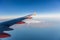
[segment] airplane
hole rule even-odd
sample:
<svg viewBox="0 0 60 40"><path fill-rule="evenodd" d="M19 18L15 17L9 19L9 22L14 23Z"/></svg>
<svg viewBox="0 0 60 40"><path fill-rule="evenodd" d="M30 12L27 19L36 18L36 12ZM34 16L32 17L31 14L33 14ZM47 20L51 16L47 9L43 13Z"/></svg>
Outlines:
<svg viewBox="0 0 60 40"><path fill-rule="evenodd" d="M32 19L32 15L37 15L35 14L31 14L23 17L21 17L14 19L6 21L0 23L0 38L4 38L11 37L11 35L7 33L3 32L6 31L8 31L15 30L9 27L15 24L24 24L26 23L22 20L28 19Z"/></svg>

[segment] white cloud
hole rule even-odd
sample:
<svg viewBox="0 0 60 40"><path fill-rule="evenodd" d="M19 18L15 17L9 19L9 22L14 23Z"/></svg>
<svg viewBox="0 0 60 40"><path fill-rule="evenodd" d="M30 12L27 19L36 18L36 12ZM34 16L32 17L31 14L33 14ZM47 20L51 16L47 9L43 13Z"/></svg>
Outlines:
<svg viewBox="0 0 60 40"><path fill-rule="evenodd" d="M38 15L32 17L37 18L58 18L59 19L60 18L60 14L38 14L40 15L36 14ZM15 18L22 17L20 15L16 16L16 15L12 16L0 16L0 18L4 19L9 18Z"/></svg>
<svg viewBox="0 0 60 40"><path fill-rule="evenodd" d="M60 14L39 14L41 15L34 16L32 17L41 18L60 18Z"/></svg>

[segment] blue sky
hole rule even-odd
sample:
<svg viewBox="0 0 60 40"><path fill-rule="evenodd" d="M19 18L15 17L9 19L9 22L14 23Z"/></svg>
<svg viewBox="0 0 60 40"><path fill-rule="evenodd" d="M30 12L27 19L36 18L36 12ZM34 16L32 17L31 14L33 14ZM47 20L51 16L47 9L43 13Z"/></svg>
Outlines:
<svg viewBox="0 0 60 40"><path fill-rule="evenodd" d="M54 14L59 13L60 13L60 1L58 0L0 0L0 16L5 16L18 15L23 15L27 14L32 13L35 11L39 14L42 14L40 13L45 14L49 14L56 13Z"/></svg>

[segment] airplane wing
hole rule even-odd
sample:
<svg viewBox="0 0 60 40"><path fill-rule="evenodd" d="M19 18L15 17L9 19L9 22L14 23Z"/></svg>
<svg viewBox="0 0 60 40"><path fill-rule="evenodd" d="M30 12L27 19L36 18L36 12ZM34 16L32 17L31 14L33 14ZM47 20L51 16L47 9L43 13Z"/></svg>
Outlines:
<svg viewBox="0 0 60 40"><path fill-rule="evenodd" d="M33 15L35 14L32 14L22 17L10 20L3 22L0 23L0 25L4 25L5 27L9 27L19 22L21 22L26 19L32 19L32 15Z"/></svg>
<svg viewBox="0 0 60 40"><path fill-rule="evenodd" d="M10 28L9 27L19 22L21 23L25 23L26 22L21 22L26 19L31 19L33 17L31 16L35 14L31 14L23 17L22 17L14 19L7 21L0 23L0 38L3 38L11 36L10 35L6 33L3 32L5 31L9 31L14 29Z"/></svg>

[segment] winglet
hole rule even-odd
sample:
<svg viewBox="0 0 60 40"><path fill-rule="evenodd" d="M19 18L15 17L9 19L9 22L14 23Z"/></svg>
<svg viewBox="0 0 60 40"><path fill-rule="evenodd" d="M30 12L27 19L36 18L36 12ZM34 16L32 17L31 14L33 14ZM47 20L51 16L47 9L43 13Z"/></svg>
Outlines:
<svg viewBox="0 0 60 40"><path fill-rule="evenodd" d="M34 14L27 15L27 18L30 19L34 16L36 16L36 12L34 12Z"/></svg>
<svg viewBox="0 0 60 40"><path fill-rule="evenodd" d="M36 12L34 12L33 16L36 16Z"/></svg>

